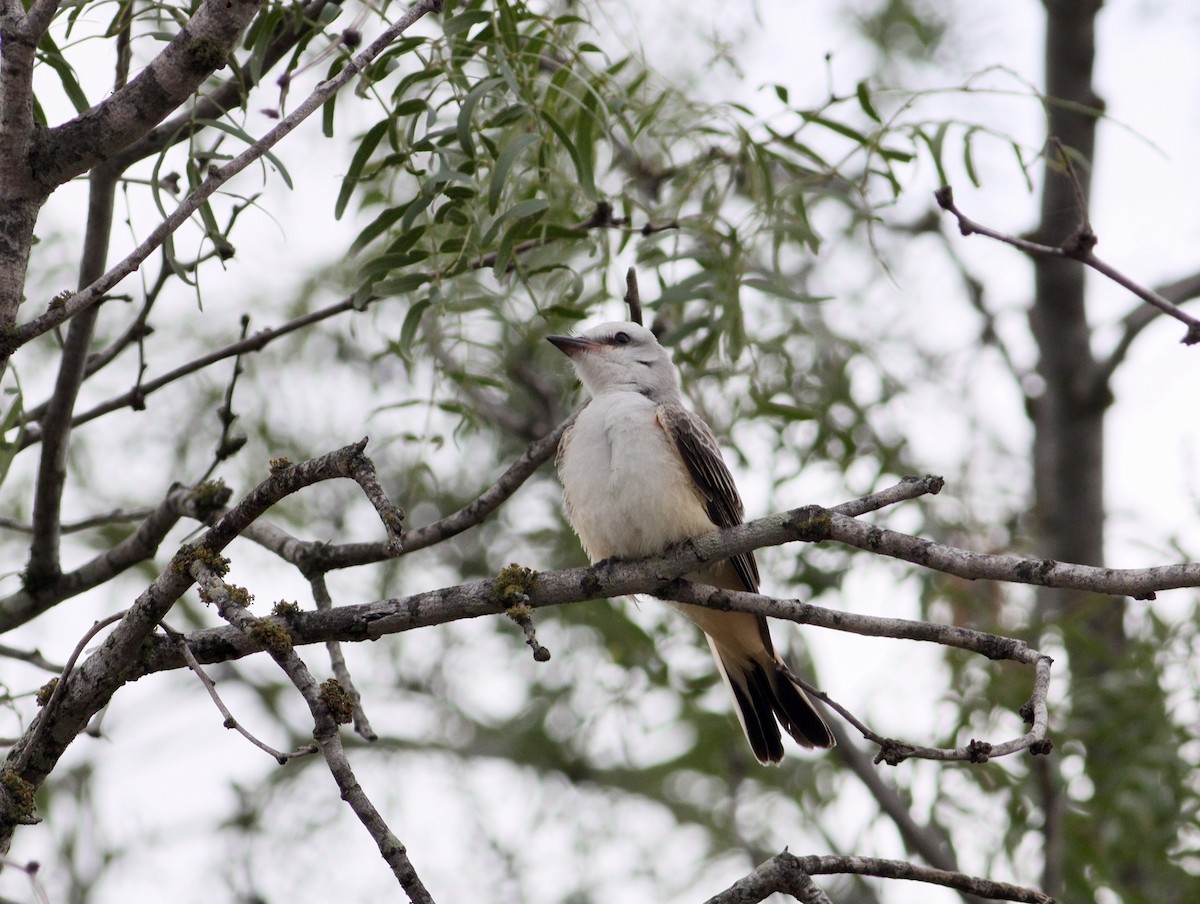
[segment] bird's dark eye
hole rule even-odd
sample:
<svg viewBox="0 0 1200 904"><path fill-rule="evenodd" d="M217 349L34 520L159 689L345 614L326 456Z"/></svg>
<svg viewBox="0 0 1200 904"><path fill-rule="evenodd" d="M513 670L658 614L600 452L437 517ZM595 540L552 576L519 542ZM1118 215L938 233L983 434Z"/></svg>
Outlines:
<svg viewBox="0 0 1200 904"><path fill-rule="evenodd" d="M613 337L613 343L620 345L626 345L631 342L631 338L627 332L619 331Z"/></svg>

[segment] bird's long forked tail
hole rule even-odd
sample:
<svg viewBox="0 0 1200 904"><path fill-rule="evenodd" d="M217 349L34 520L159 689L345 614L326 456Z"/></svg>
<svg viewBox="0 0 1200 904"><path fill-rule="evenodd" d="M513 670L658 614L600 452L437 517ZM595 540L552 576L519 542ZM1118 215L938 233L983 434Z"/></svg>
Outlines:
<svg viewBox="0 0 1200 904"><path fill-rule="evenodd" d="M734 700L738 719L757 759L764 764L778 764L784 756L780 726L802 747L827 749L835 746L835 740L826 723L804 691L794 683L786 666L777 658L764 661L732 656L708 636L710 648Z"/></svg>

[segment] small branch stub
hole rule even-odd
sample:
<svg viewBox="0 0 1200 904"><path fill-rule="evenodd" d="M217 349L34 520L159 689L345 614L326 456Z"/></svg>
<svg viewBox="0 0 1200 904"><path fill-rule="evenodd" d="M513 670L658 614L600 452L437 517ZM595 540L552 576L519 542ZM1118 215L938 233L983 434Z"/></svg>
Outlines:
<svg viewBox="0 0 1200 904"><path fill-rule="evenodd" d="M631 321L639 325L644 325L643 318L643 311L640 300L640 295L636 271L633 266L627 269L626 280L627 291L624 300L629 309L629 317Z"/></svg>
<svg viewBox="0 0 1200 904"><path fill-rule="evenodd" d="M547 662L551 657L550 651L538 642L532 618L532 607L528 605L530 592L534 589L537 581L537 573L530 569L514 563L502 570L493 583L493 590L496 600L505 606L505 614L522 628L527 643L533 651L535 662Z"/></svg>

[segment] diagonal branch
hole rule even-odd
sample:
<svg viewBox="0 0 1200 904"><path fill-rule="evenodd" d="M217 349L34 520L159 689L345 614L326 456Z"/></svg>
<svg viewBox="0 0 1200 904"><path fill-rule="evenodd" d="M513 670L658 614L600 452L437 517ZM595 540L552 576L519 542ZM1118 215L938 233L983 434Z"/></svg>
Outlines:
<svg viewBox="0 0 1200 904"><path fill-rule="evenodd" d="M1158 320L1162 313L1158 308L1141 305L1132 309L1122 320L1123 332L1116 345L1108 356L1099 363L1096 375L1098 389L1107 387L1116 370L1124 360L1134 342L1146 327ZM1156 292L1166 298L1174 304L1179 305L1200 297L1200 273L1195 273L1156 288Z"/></svg>
<svg viewBox="0 0 1200 904"><path fill-rule="evenodd" d="M133 164L191 137L204 128L207 122L218 119L233 109L244 106L250 90L291 50L304 38L321 29L320 17L326 6L340 6L343 0L309 0L297 16L288 16L263 54L260 63L253 72L244 66L217 87L208 92L191 107L114 154L105 164L117 172L122 172Z"/></svg>
<svg viewBox="0 0 1200 904"><path fill-rule="evenodd" d="M12 793L13 784L32 793L43 783L71 742L136 669L160 621L191 584L190 564L197 560L215 562L221 560L221 551L274 504L306 487L329 479L352 478L370 494L372 464L362 452L366 440L321 457L297 464L277 461L270 475L193 543L182 547L170 563L128 609L115 629L79 667L58 682L51 700L9 752L4 769L13 782L0 784L0 853L8 850L15 826L26 821L26 808ZM377 501L376 506L390 534L394 530L397 510Z"/></svg>
<svg viewBox="0 0 1200 904"><path fill-rule="evenodd" d="M340 737L339 722L350 720L350 712L345 712L346 692L335 680L332 688L320 685L284 635L270 629L276 627L254 616L245 608L245 592L225 584L216 568L200 560L194 560L190 570L201 588L202 598L216 605L221 616L247 637L270 636L268 652L289 678L307 703L314 721L314 736L345 801L374 839L382 855L413 904L433 904L432 898L417 874L404 846L369 799L354 775Z"/></svg>
<svg viewBox="0 0 1200 904"><path fill-rule="evenodd" d="M988 899L1018 902L1022 904L1055 904L1054 899L1037 890L970 876L963 873L930 868L902 861L850 856L826 855L797 856L784 851L762 864L752 873L721 893L709 899L708 904L756 904L777 891L797 896L806 901L828 900L821 891L819 898L811 890L812 876L848 874L891 879L900 879L942 886Z"/></svg>
<svg viewBox="0 0 1200 904"><path fill-rule="evenodd" d="M260 10L260 0L205 0L170 42L138 75L98 104L73 119L46 132L34 148L34 170L47 188L53 188L92 168L146 134L172 112L186 102L213 72L222 68L248 24Z"/></svg>
<svg viewBox="0 0 1200 904"><path fill-rule="evenodd" d="M347 63L337 75L319 84L298 107L261 138L223 167L211 168L203 182L135 249L124 259L85 289L56 304L44 313L20 326L17 331L15 344L4 350L3 364L14 349L45 333L99 301L105 293L137 268L214 193L232 178L261 157L363 70L394 41L427 13L441 9L441 0L422 0L410 8L363 51Z"/></svg>
<svg viewBox="0 0 1200 904"><path fill-rule="evenodd" d="M940 207L955 216L961 233L966 237L976 233L1014 247L1032 256L1072 259L1090 267L1131 292L1160 311L1178 320L1187 326L1187 332L1181 341L1187 345L1200 344L1200 319L1191 316L1161 294L1138 283L1095 255L1092 250L1096 242L1095 235L1089 232L1076 234L1061 246L1046 245L1003 233L973 221L960 211L954 203L952 190L948 185L935 191L935 198Z"/></svg>

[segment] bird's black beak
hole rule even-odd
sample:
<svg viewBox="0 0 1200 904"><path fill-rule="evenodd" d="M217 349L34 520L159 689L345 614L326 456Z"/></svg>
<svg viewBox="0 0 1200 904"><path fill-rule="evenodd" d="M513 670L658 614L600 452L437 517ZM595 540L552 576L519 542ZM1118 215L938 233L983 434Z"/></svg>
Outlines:
<svg viewBox="0 0 1200 904"><path fill-rule="evenodd" d="M551 335L546 339L568 357L573 357L589 349L598 343L593 340L579 337Z"/></svg>

